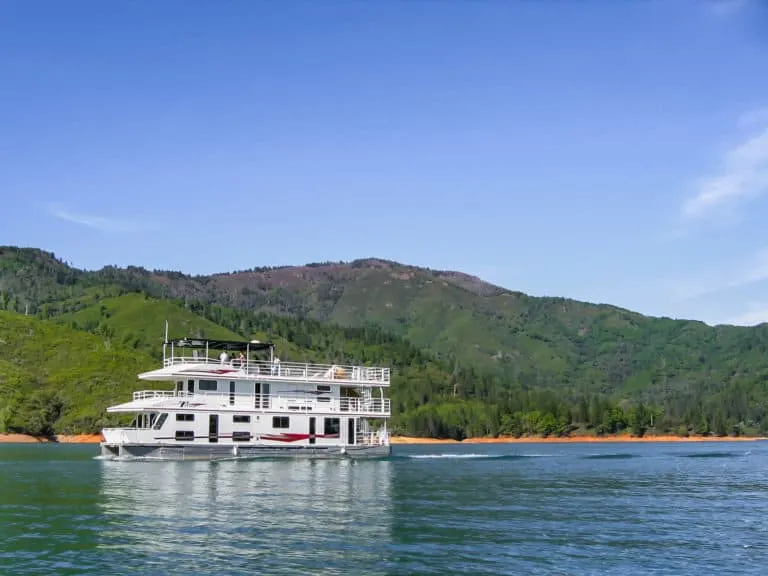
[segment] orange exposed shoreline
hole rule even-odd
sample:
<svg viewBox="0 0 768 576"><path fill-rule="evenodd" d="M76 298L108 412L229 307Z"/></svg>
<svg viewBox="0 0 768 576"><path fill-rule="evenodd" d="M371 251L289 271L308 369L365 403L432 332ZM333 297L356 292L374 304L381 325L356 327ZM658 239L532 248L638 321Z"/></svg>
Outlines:
<svg viewBox="0 0 768 576"><path fill-rule="evenodd" d="M391 444L489 444L512 443L595 443L628 442L723 442L768 440L764 437L742 437L692 436L683 437L674 435L662 435L637 437L627 435L605 436L584 436L554 437L482 437L468 438L462 441L446 439L400 436L391 437ZM103 441L102 434L59 435L52 439L42 438L21 434L0 434L0 443L73 443L77 444L86 443L99 443Z"/></svg>
<svg viewBox="0 0 768 576"><path fill-rule="evenodd" d="M768 439L761 437L728 437L706 436L690 436L684 437L673 435L662 435L637 437L626 435L604 436L584 436L554 437L484 437L468 438L462 441L458 441L450 439L443 439L397 436L391 438L391 444L475 444L498 443L594 443L627 442L718 442L741 441L755 441Z"/></svg>
<svg viewBox="0 0 768 576"><path fill-rule="evenodd" d="M43 438L22 434L0 434L0 443L49 443L53 442L60 443L99 443L103 440L101 434L62 435L57 435L54 439Z"/></svg>

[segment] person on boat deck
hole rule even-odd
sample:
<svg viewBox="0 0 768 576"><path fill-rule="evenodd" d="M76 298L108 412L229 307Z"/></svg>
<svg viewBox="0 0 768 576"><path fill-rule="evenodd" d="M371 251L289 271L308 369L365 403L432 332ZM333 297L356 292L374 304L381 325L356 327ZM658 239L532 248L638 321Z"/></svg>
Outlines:
<svg viewBox="0 0 768 576"><path fill-rule="evenodd" d="M244 355L241 350L238 357L239 365L244 367L246 364L246 359Z"/></svg>
<svg viewBox="0 0 768 576"><path fill-rule="evenodd" d="M229 358L228 353L227 355L226 351L223 351L220 356L220 360L221 364L225 364L228 362Z"/></svg>
<svg viewBox="0 0 768 576"><path fill-rule="evenodd" d="M280 361L278 357L273 358L272 373L274 375L279 375L280 369Z"/></svg>

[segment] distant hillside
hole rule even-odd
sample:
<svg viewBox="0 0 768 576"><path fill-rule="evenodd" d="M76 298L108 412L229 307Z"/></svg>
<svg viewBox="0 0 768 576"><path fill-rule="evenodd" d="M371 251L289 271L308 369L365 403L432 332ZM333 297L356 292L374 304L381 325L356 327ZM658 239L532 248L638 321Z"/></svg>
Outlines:
<svg viewBox="0 0 768 576"><path fill-rule="evenodd" d="M678 370L693 371L707 377L719 364L707 362L714 356L741 354L741 348L765 349L766 328L708 327L704 323L653 318L606 305L596 305L560 298L538 298L508 291L460 273L435 271L377 259L254 270L208 276L189 276L176 272L149 271L134 267L123 269L108 267L94 273L71 268L44 251L0 247L0 307L22 311L27 303L37 312L46 303L60 301L96 286L112 286L124 291L144 291L157 297L306 318L348 326L376 325L403 336L416 345L430 349L458 363L533 385L554 386L590 381L607 390L620 390L627 382L636 388L638 379L647 383L676 377ZM758 371L768 368L758 357L749 360L749 369Z"/></svg>
<svg viewBox="0 0 768 576"><path fill-rule="evenodd" d="M127 291L143 290L155 296L286 315L357 327L373 323L408 338L415 344L503 376L537 380L542 384L561 381L563 372L582 360L580 350L594 338L595 332L630 332L646 320L640 315L608 306L597 306L564 299L531 297L500 288L464 274L412 267L377 259L276 268L261 268L227 274L194 277L175 272L149 271L134 267L123 269L108 267L93 273L71 268L47 253L30 249L0 248L0 289L10 299L7 308L22 311L27 303L36 311L45 303L60 300L93 286L116 285ZM615 387L617 378L609 376L610 357L598 360L606 367L591 375Z"/></svg>
<svg viewBox="0 0 768 576"><path fill-rule="evenodd" d="M115 338L123 346L139 349L156 358L161 357L165 326L167 320L171 337L190 336L227 340L243 339L234 332L181 308L176 302L155 299L137 293L105 298L100 290L91 290L90 294L80 298L73 299L60 307L72 311L50 316L51 320L70 327L91 332L104 337Z"/></svg>
<svg viewBox="0 0 768 576"><path fill-rule="evenodd" d="M432 384L410 378L408 389L398 389L400 416L410 418L433 402L478 401L512 413L539 405L561 422L583 423L606 430L616 429L592 413L606 411L602 399L614 405L625 401L627 411L633 406L655 406L665 427L714 428L716 419L729 429L756 429L765 424L762 402L768 397L768 325L751 328L721 326L713 328L699 322L652 318L608 305L596 305L560 298L538 298L506 290L464 274L418 268L378 259L257 269L209 276L188 276L178 272L108 267L95 271L77 270L41 250L0 247L0 308L23 311L28 304L31 313L79 328L117 330L123 345L143 348L136 342L155 342L163 325L151 316L171 313L159 302L144 318L139 295L123 301L124 310L111 309L111 298L141 292L162 300L176 299L183 308L241 335L257 325L281 326L290 341L312 327L317 339L299 344L306 349L346 326L356 330L321 346L324 355L348 346L366 330L376 330L435 355L440 375ZM544 425L518 420L506 427L537 429ZM416 429L446 416L436 419L435 412L425 416ZM95 299L107 299L84 313L78 306L91 306ZM214 330L196 318L194 329ZM544 401L538 395L546 392L556 395Z"/></svg>

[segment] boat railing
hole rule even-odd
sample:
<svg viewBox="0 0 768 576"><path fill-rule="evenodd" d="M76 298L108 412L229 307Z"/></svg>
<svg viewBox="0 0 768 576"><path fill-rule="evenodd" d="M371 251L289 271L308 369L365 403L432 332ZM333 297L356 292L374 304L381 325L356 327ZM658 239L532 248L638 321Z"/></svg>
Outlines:
<svg viewBox="0 0 768 576"><path fill-rule="evenodd" d="M116 444L125 444L147 442L153 442L157 431L150 428L140 428L127 426L118 428L105 428L101 431L105 442Z"/></svg>
<svg viewBox="0 0 768 576"><path fill-rule="evenodd" d="M372 446L389 445L389 435L382 431L372 431L370 432L358 432L356 436L356 442L360 445Z"/></svg>
<svg viewBox="0 0 768 576"><path fill-rule="evenodd" d="M204 400L206 404L236 409L281 411L286 413L311 411L360 413L382 415L389 415L391 411L391 402L390 398L341 397L287 396L276 394L232 393L213 391L199 391L192 393L181 390L142 390L133 393L133 401L150 400L158 400L191 399Z"/></svg>
<svg viewBox="0 0 768 576"><path fill-rule="evenodd" d="M287 362L279 362L231 359L224 362L220 359L203 356L171 356L164 359L164 366L199 364L221 366L233 369L250 376L275 379L315 381L339 381L360 382L386 386L390 384L391 369L379 367Z"/></svg>
<svg viewBox="0 0 768 576"><path fill-rule="evenodd" d="M171 390L144 390L142 391L137 391L133 393L133 401L148 399L161 398L173 398L185 395L189 393Z"/></svg>

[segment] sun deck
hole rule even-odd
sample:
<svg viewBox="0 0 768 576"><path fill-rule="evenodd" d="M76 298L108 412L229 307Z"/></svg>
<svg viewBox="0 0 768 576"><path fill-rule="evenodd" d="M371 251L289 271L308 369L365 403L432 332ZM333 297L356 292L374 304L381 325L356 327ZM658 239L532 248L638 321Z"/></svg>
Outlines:
<svg viewBox="0 0 768 576"><path fill-rule="evenodd" d="M162 368L140 374L139 379L163 381L181 377L214 375L268 382L301 382L323 384L331 382L342 385L388 387L390 383L390 368L362 366L336 365L256 360L231 360L223 361L217 358L180 356L171 356L164 359Z"/></svg>

